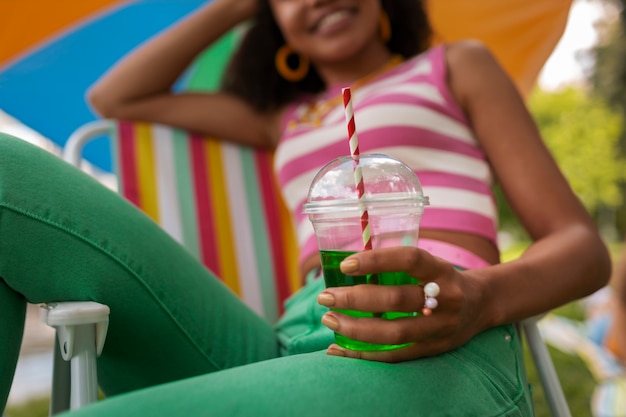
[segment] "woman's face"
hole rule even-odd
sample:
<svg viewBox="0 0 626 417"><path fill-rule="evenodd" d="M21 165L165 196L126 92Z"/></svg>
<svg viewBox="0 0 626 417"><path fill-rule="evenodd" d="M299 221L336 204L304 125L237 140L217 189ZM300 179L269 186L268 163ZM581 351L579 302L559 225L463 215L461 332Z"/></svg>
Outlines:
<svg viewBox="0 0 626 417"><path fill-rule="evenodd" d="M277 22L287 43L297 51L308 56L315 62L320 64L329 63L336 63L342 60L346 60L373 42L380 42L379 29L379 19L381 12L380 0L270 0L270 4Z"/></svg>

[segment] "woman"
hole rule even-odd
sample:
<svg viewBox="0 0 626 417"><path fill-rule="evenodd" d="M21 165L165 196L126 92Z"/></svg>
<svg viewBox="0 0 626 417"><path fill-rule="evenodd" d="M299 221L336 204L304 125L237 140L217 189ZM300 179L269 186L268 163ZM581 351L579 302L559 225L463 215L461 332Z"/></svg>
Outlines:
<svg viewBox="0 0 626 417"><path fill-rule="evenodd" d="M111 397L74 415L165 415L189 413L205 415L491 415L524 416L533 414L514 323L583 296L606 284L610 270L608 254L593 224L554 163L513 85L484 46L470 41L427 49L430 31L421 2L409 0L215 0L120 62L88 92L92 105L103 117L164 123L250 145L276 149L276 172L299 229L301 268L308 284L287 303L286 313L273 330L224 291L212 277L132 209L101 190L90 189L87 180L67 168L53 167L84 193L79 211L64 200L55 202L54 213L72 211L73 230L84 226L80 217L94 210L86 233L97 255L68 242L59 251L81 251L81 268L98 271L85 282L69 282L61 272L68 262L43 252L56 268L47 268L49 285L42 285L36 274L9 267L0 269L5 297L15 307L1 319L18 329L20 302L56 299L93 299L111 306L112 315L106 349L99 363L102 388ZM361 286L323 289L313 231L300 210L314 172L330 159L347 153L340 89L351 85L361 152L383 151L412 165L433 203L424 216L420 236L424 249L405 247L373 250L353 255L342 262L343 273L359 275L398 270L439 286L438 307L429 315L402 320L354 319L327 308L373 311L416 311L426 304L423 286ZM223 90L217 93L171 93L171 86L197 54L233 27L252 18L252 23L227 73ZM496 178L535 243L516 261L500 265L496 239L497 220L491 188ZM386 344L411 344L405 348L381 352L353 351L334 345L331 329L356 340ZM184 380L118 396L113 395L180 379ZM34 188L34 184L12 184L12 189ZM18 237L24 246L32 235L23 232ZM123 278L112 278L108 272L119 269ZM12 347L9 368L17 353Z"/></svg>

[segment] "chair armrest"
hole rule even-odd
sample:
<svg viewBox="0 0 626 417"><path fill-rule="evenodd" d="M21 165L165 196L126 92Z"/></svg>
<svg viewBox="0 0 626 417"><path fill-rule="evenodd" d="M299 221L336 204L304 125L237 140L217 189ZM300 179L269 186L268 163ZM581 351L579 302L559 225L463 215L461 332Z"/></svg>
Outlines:
<svg viewBox="0 0 626 417"><path fill-rule="evenodd" d="M114 122L107 120L98 120L86 124L77 129L68 139L63 149L63 159L67 162L77 167L80 167L84 145L90 140L97 136L108 135L114 126Z"/></svg>

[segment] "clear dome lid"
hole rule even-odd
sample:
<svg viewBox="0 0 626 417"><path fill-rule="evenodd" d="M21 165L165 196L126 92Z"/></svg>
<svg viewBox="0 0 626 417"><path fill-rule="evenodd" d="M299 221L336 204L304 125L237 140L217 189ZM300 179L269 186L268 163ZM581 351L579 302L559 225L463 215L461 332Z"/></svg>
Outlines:
<svg viewBox="0 0 626 417"><path fill-rule="evenodd" d="M358 163L362 172L363 184L363 197L359 199L359 194L355 180L356 162L349 156L340 157L326 164L316 175L310 186L307 202L303 205L304 213L311 215L333 212L349 211L357 209L364 210L401 208L408 211L421 211L425 205L429 204L429 198L423 195L421 183L411 168L395 158L381 154L362 154Z"/></svg>

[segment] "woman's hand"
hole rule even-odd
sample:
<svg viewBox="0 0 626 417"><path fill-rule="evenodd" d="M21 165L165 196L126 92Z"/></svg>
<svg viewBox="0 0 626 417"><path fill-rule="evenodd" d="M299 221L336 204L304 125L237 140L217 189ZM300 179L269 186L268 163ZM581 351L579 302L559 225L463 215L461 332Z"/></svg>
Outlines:
<svg viewBox="0 0 626 417"><path fill-rule="evenodd" d="M400 247L365 251L346 258L341 265L342 272L348 275L362 275L390 271L402 271L419 280L421 285L386 286L364 285L328 288L318 296L318 303L333 309L348 309L372 312L385 311L420 312L419 316L392 320L377 318L355 318L332 311L327 313L321 320L327 327L347 337L365 342L381 344L398 344L411 343L409 347L387 351L358 351L345 349L334 344L329 347L327 354L387 362L397 362L440 354L460 346L489 326L488 319L481 308L481 296L480 281L472 279L471 271L458 271L451 264L420 249L409 247ZM429 282L436 282L440 288L437 307L428 317L421 314L425 298L423 285Z"/></svg>

